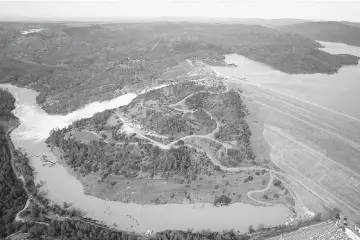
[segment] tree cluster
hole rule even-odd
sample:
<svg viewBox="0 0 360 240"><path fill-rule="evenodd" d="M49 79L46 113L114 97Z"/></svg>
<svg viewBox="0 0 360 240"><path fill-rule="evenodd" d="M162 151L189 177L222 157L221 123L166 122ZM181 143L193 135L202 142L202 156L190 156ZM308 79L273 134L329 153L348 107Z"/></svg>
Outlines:
<svg viewBox="0 0 360 240"><path fill-rule="evenodd" d="M0 60L0 81L9 82L23 86L30 84L40 93L36 100L50 113L65 113L76 109L86 104L94 101L110 99L114 97L114 89L121 89L127 87L138 89L152 84L154 79L158 79L165 71L187 59L211 59L217 62L222 61L224 54L237 52L251 59L262 62L281 70L292 73L313 72L335 72L344 61L339 61L339 57L316 50L322 54L311 51L321 46L314 41L296 34L292 34L264 27L245 25L227 25L180 23L149 23L145 25L117 23L117 26L104 24L90 26L66 26L62 24L54 24L50 26L46 26L47 30L23 36L19 33L18 26L10 26L2 31L0 37L0 46L4 53ZM19 37L27 39L25 41L17 41ZM14 46L11 42L18 42ZM168 77L167 81L174 81Z"/></svg>
<svg viewBox="0 0 360 240"><path fill-rule="evenodd" d="M15 226L13 222L17 213L24 207L27 197L22 185L22 183L16 176L12 168L11 163L11 155L10 151L6 137L6 133L4 127L0 125L0 239L10 234L15 230Z"/></svg>
<svg viewBox="0 0 360 240"><path fill-rule="evenodd" d="M231 203L232 199L231 201L231 198L225 195L221 195L221 196L215 198L214 203L215 206L219 205L218 204L222 206L225 206Z"/></svg>
<svg viewBox="0 0 360 240"><path fill-rule="evenodd" d="M116 129L113 130L112 135L113 140L120 144L107 143L102 141L92 141L87 144L81 142L73 138L69 138L65 139L65 134L72 129L71 125L69 128L53 132L47 141L62 150L66 162L70 166L83 175L99 171L105 179L109 174L120 175L131 178L136 176L139 171L145 172L152 176L156 174L161 174L164 176L171 176L175 174L183 176L187 179L195 180L198 175L205 172L211 164L206 155L199 153L194 149L186 146L181 146L167 150L161 149L146 140L136 137L136 134L128 135L124 133L118 133Z"/></svg>
<svg viewBox="0 0 360 240"><path fill-rule="evenodd" d="M212 94L208 92L200 92L186 99L186 105L191 109L204 109L217 119L221 125L218 132L215 133L215 138L220 141L227 142L231 142L235 141L237 144L237 148L227 150L227 154L220 159L223 165L232 167L237 166L247 161L251 161L255 159L255 155L251 146L250 138L252 134L248 125L244 118L248 113L239 93L232 90L231 91L223 93Z"/></svg>
<svg viewBox="0 0 360 240"><path fill-rule="evenodd" d="M7 131L6 127L0 124L0 239L10 234L14 231L15 227L13 222L18 211L19 211L24 207L27 197L25 192L23 188L22 182L17 177L12 167L11 161L12 161L10 145L8 141L7 135ZM0 89L0 117L4 117L11 116L12 118L11 112L14 108L15 99L13 97L9 92L2 89Z"/></svg>
<svg viewBox="0 0 360 240"><path fill-rule="evenodd" d="M13 96L9 92L5 90L0 88L0 116L7 116L11 115L11 111L14 110L15 106L14 107L15 101L15 100Z"/></svg>
<svg viewBox="0 0 360 240"><path fill-rule="evenodd" d="M80 220L67 219L63 221L53 220L49 223L49 226L32 223L19 223L17 228L20 232L29 233L28 239L54 239L58 238L72 240L142 240L146 239L153 240L184 240L188 239L201 240L217 240L221 239L230 240L247 240L251 237L247 234L236 233L233 230L220 232L204 231L199 232L174 230L168 230L161 232L159 232L152 236L146 237L143 235L132 233L112 230L97 224L96 224Z"/></svg>

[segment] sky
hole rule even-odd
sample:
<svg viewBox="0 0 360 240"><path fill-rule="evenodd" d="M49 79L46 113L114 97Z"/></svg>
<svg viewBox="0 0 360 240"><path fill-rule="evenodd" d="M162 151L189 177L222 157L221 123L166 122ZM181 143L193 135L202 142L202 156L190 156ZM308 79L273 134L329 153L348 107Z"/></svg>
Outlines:
<svg viewBox="0 0 360 240"><path fill-rule="evenodd" d="M6 1L0 0L0 20L13 19L22 19L26 18L35 20L37 19L60 20L103 20L121 18L156 17L164 16L173 17L204 17L227 18L263 18L268 19L289 18L327 20L360 21L360 0L354 0L350 1L346 0L107 0L101 1L89 0L72 0L52 1L48 0Z"/></svg>

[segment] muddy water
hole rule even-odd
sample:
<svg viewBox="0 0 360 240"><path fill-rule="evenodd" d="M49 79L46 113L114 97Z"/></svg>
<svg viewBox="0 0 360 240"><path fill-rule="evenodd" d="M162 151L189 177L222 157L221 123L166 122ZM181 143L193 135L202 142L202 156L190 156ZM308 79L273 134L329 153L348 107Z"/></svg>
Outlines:
<svg viewBox="0 0 360 240"><path fill-rule="evenodd" d="M250 60L236 54L226 55L226 62L238 64L237 68L223 67L212 67L212 69L223 75L230 77L229 82L243 89L246 97L260 106L265 119L264 135L271 148L270 154L272 161L315 194L328 205L337 207L356 219L360 218L360 95L360 65L343 67L334 75L317 74L305 75L291 75L280 72L262 64ZM325 46L324 50L333 53L347 53L360 56L360 48L343 44L320 42Z"/></svg>
<svg viewBox="0 0 360 240"><path fill-rule="evenodd" d="M59 204L66 202L86 212L86 216L103 222L108 225L116 224L119 229L140 232L144 232L149 229L160 231L168 229L178 229L183 230L192 229L196 230L209 229L216 231L231 229L247 232L250 224L256 227L260 224L272 226L285 223L290 212L285 206L281 205L270 207L258 207L240 203L232 204L226 207L215 207L210 204L182 204L148 205L128 204L112 201L108 201L84 194L82 185L75 177L71 176L63 166L58 163L51 167L40 159L45 155L49 161L56 162L57 160L44 141L52 129L66 127L74 121L86 117L91 117L94 113L128 104L136 95L132 94L127 94L111 101L91 104L79 110L64 116L47 115L35 102L37 93L28 89L15 87L10 85L1 85L10 91L16 99L16 108L13 113L21 120L21 125L13 131L11 137L14 144L17 148L22 148L29 156L35 171L36 182L43 182L42 190L47 192L47 198Z"/></svg>

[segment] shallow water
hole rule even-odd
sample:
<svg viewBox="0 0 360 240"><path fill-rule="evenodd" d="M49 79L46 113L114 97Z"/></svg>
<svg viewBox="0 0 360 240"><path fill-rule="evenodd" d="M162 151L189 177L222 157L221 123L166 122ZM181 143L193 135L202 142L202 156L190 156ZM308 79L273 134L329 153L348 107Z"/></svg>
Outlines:
<svg viewBox="0 0 360 240"><path fill-rule="evenodd" d="M229 81L234 85L243 89L246 97L260 106L265 119L265 125L264 136L271 147L270 155L274 163L287 172L292 177L314 193L328 205L337 207L355 219L360 219L360 97L360 65L343 67L334 75L317 74L305 75L289 75L273 69L263 64L255 62L235 54L226 55L226 62L238 64L237 68L225 67L210 67L217 72L229 77ZM344 44L321 42L325 46L324 50L333 53L347 53L360 56L360 48Z"/></svg>
<svg viewBox="0 0 360 240"><path fill-rule="evenodd" d="M35 179L37 183L44 182L41 190L46 191L49 199L59 204L66 202L86 212L86 216L103 222L108 225L117 224L119 229L140 232L144 232L149 229L160 231L168 229L176 229L183 230L192 229L196 230L209 229L216 231L231 229L247 232L250 224L256 227L260 224L273 225L284 224L291 212L283 204L270 207L258 207L241 203L237 203L224 207L215 207L211 204L180 204L150 205L128 204L112 201L108 201L84 194L82 184L74 177L70 175L64 167L58 163L51 167L41 161L43 155L50 161L55 163L57 160L44 141L52 129L65 127L79 119L89 117L98 112L128 104L137 95L133 94L127 94L110 101L90 104L81 109L67 115L49 115L36 104L36 92L28 89L15 87L10 85L0 85L8 89L16 99L16 108L13 113L20 119L21 125L11 133L11 138L16 148L22 148L28 155L35 170Z"/></svg>

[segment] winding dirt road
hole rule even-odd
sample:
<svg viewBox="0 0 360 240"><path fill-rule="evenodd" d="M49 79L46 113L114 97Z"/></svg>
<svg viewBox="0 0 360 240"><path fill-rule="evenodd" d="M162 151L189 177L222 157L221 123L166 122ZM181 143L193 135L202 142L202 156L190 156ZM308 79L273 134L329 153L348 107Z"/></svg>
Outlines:
<svg viewBox="0 0 360 240"><path fill-rule="evenodd" d="M261 193L267 191L271 186L273 182L274 177L272 173L270 172L269 171L270 177L270 179L267 186L264 189L256 190L249 191L247 194L248 197L254 201L260 204L267 205L273 205L273 204L258 200L251 196L252 194L257 193Z"/></svg>

